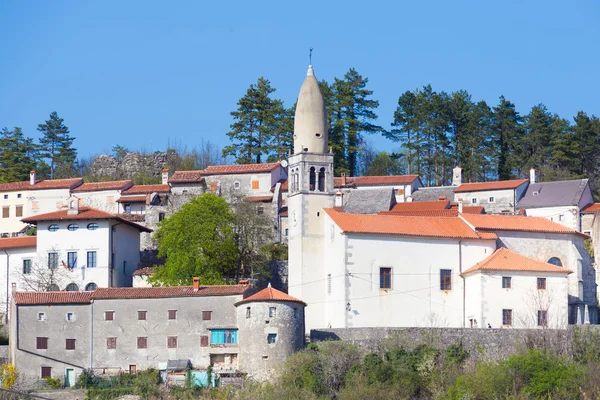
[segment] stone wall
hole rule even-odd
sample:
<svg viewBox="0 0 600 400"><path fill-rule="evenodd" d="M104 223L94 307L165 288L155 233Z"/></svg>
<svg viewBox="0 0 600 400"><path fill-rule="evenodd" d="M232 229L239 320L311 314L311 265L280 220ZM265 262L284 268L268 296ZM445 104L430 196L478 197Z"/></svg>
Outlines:
<svg viewBox="0 0 600 400"><path fill-rule="evenodd" d="M310 336L311 342L330 340L340 340L356 344L370 352L382 352L391 345L400 345L407 348L413 348L421 344L426 344L438 349L443 350L452 344L458 345L462 339L464 348L474 360L496 361L531 347L548 348L557 354L568 356L572 355L576 346L581 344L581 340L597 340L600 334L600 326L588 325L561 330L523 329L471 329L449 328L356 328L311 330Z"/></svg>
<svg viewBox="0 0 600 400"><path fill-rule="evenodd" d="M93 177L110 177L113 179L131 179L137 175L146 175L154 177L160 177L162 169L168 166L174 157L179 157L176 153L157 152L146 154L136 152L132 152L126 154L122 159L118 159L111 155L98 155L89 167L89 175Z"/></svg>

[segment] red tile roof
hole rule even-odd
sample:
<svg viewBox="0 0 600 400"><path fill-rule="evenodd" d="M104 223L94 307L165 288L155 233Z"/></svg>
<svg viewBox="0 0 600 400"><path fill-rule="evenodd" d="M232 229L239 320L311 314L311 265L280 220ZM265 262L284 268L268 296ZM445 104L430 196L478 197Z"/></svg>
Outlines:
<svg viewBox="0 0 600 400"><path fill-rule="evenodd" d="M485 208L482 206L463 206L463 210L462 213L465 214L485 214Z"/></svg>
<svg viewBox="0 0 600 400"><path fill-rule="evenodd" d="M20 236L22 237L6 238L0 238L0 249L12 249L17 248L36 247L37 240L37 236Z"/></svg>
<svg viewBox="0 0 600 400"><path fill-rule="evenodd" d="M594 213L598 211L600 211L600 203L593 203L582 209L581 213Z"/></svg>
<svg viewBox="0 0 600 400"><path fill-rule="evenodd" d="M134 185L121 193L123 196L130 195L142 194L161 193L170 193L170 187L168 184L164 185L160 184L156 184L154 185Z"/></svg>
<svg viewBox="0 0 600 400"><path fill-rule="evenodd" d="M478 230L505 231L523 231L549 233L573 233L588 237L587 235L541 217L516 216L496 215L486 215L464 214L461 217Z"/></svg>
<svg viewBox="0 0 600 400"><path fill-rule="evenodd" d="M450 202L447 200L443 200L441 201L436 201L414 202L410 202L396 203L393 207L391 211L421 211L425 210L429 211L436 210L442 210L450 208Z"/></svg>
<svg viewBox="0 0 600 400"><path fill-rule="evenodd" d="M131 187L134 183L130 180L123 180L119 181L93 182L84 183L73 190L74 193L85 192L99 191L108 190L125 190Z"/></svg>
<svg viewBox="0 0 600 400"><path fill-rule="evenodd" d="M69 215L67 214L68 210L66 209L28 217L21 219L22 222L29 223L36 223L42 221L59 221L84 220L115 219L134 227L141 231L148 232L152 232L152 230L143 226L127 220L117 215L93 208L85 207L79 207L79 214Z"/></svg>
<svg viewBox="0 0 600 400"><path fill-rule="evenodd" d="M415 217L387 215L351 214L338 212L333 209L323 209L343 231L357 233L398 235L427 237L450 238L481 239L482 237L478 234L459 218L422 217L422 216Z"/></svg>
<svg viewBox="0 0 600 400"><path fill-rule="evenodd" d="M250 202L261 202L272 201L273 197L273 195L268 195L266 196L252 196L246 197L246 200Z"/></svg>
<svg viewBox="0 0 600 400"><path fill-rule="evenodd" d="M488 257L482 261L476 264L462 273L464 275L479 271L504 271L527 272L545 272L569 274L573 271L567 269L533 259L511 251L505 248L498 249Z"/></svg>
<svg viewBox="0 0 600 400"><path fill-rule="evenodd" d="M399 175L395 176L372 176L350 177L346 177L346 186L371 186L394 185L407 185L412 184L415 180L419 179L419 175ZM342 182L343 177L334 177L334 187L343 187Z"/></svg>
<svg viewBox="0 0 600 400"><path fill-rule="evenodd" d="M395 210L387 211L379 211L378 214L381 215L404 216L408 216L437 217L458 217L458 211L452 209L434 210L436 209L431 210L425 209L426 210L402 211L393 211Z"/></svg>
<svg viewBox="0 0 600 400"><path fill-rule="evenodd" d="M203 170L203 175L213 175L236 174L257 173L261 173L270 172L276 168L280 166L280 162L275 162L273 163L247 164L221 165L213 165L209 166Z"/></svg>
<svg viewBox="0 0 600 400"><path fill-rule="evenodd" d="M147 197L146 195L140 195L136 196L131 196L121 197L116 201L119 203L146 203Z"/></svg>
<svg viewBox="0 0 600 400"><path fill-rule="evenodd" d="M21 182L13 182L0 184L0 192L16 191L21 190L27 190L31 188L30 182L28 181L25 181Z"/></svg>
<svg viewBox="0 0 600 400"><path fill-rule="evenodd" d="M169 178L168 183L200 183L204 181L203 170L195 170L191 171L177 171Z"/></svg>
<svg viewBox="0 0 600 400"><path fill-rule="evenodd" d="M14 182L10 183L0 184L0 192L5 191L32 190L59 189L72 189L79 186L84 183L82 178L72 178L68 179L44 180L36 181L35 185L30 185L30 181Z"/></svg>
<svg viewBox="0 0 600 400"><path fill-rule="evenodd" d="M469 183L464 183L459 186L455 189L455 193L468 192L480 191L497 190L510 189L514 189L529 181L525 179L523 180L516 180L494 181L489 182Z"/></svg>
<svg viewBox="0 0 600 400"><path fill-rule="evenodd" d="M244 303L253 302L260 302L283 301L294 302L302 304L306 307L306 303L299 299L291 296L283 292L273 288L269 286L255 294L240 301L234 304L237 306Z"/></svg>
<svg viewBox="0 0 600 400"><path fill-rule="evenodd" d="M94 291L86 292L18 292L13 294L16 304L22 305L33 304L61 304L88 303L92 300L123 299L175 298L180 297L197 297L220 296L243 295L253 286L247 285L225 285L221 286L200 286L199 290L195 291L192 286L157 287L139 288L99 288Z"/></svg>
<svg viewBox="0 0 600 400"><path fill-rule="evenodd" d="M155 271L154 267L145 267L143 268L139 268L134 271L133 271L132 275L135 276L149 275L153 275L155 272Z"/></svg>

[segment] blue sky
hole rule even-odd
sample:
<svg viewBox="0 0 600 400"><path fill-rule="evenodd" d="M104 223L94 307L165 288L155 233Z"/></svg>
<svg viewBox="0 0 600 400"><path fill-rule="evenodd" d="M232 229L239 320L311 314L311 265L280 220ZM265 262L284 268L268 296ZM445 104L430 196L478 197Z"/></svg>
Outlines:
<svg viewBox="0 0 600 400"><path fill-rule="evenodd" d="M551 111L570 118L579 110L600 115L600 53L597 48L600 37L600 3L596 1L369 1L211 1L13 1L0 2L2 33L0 37L0 127L22 126L27 136L38 137L37 126L55 109L70 128L81 157L109 152L116 143L135 150L163 150L169 142L190 148L207 139L221 147L229 143L226 134L232 121L229 114L249 86L264 75L278 91L274 94L289 106L295 101L307 68L309 47L314 47L313 62L318 79L341 77L351 66L369 80L369 87L380 102L378 123L389 129L400 93L431 83L436 91L468 90L475 100L483 99L494 105L501 94L514 103L522 114L542 101ZM384 150L399 147L381 137L369 137L377 149Z"/></svg>

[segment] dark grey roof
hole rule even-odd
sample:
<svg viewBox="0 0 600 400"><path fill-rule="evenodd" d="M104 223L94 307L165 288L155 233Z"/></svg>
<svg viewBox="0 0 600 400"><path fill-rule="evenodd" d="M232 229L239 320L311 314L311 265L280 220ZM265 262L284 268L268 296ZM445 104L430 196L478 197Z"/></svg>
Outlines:
<svg viewBox="0 0 600 400"><path fill-rule="evenodd" d="M526 190L525 194L517 204L517 209L528 208L553 207L560 206L574 206L579 204L588 184L588 179L546 182L530 184Z"/></svg>
<svg viewBox="0 0 600 400"><path fill-rule="evenodd" d="M448 201L454 201L454 192L457 186L443 186L439 187L423 187L413 192L411 196L413 200L418 202L423 201L437 201L440 197L444 196Z"/></svg>
<svg viewBox="0 0 600 400"><path fill-rule="evenodd" d="M167 371L185 371L187 367L191 365L190 360L168 360L167 365Z"/></svg>
<svg viewBox="0 0 600 400"><path fill-rule="evenodd" d="M384 188L380 189L357 189L351 190L345 193L345 200L344 211L348 213L363 214L375 214L380 211L389 211L396 203L394 190L390 188Z"/></svg>

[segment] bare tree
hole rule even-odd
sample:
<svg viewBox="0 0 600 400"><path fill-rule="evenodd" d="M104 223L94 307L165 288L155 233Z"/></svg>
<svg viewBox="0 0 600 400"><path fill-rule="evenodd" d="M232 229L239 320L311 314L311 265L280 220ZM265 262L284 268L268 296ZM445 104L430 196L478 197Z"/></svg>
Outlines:
<svg viewBox="0 0 600 400"><path fill-rule="evenodd" d="M59 290L64 287L65 283L69 281L74 280L71 272L66 268L61 265L61 254L57 251L51 251L47 253L38 253L37 259L32 260L30 265L20 270L14 271L13 275L16 281L27 290L36 291L52 291ZM57 254L56 259L50 259L49 253Z"/></svg>
<svg viewBox="0 0 600 400"><path fill-rule="evenodd" d="M563 323L567 315L559 315L559 313L551 314L551 307L554 303L556 297L555 290L549 285L545 290L535 289L528 289L526 293L523 297L523 303L528 305L526 311L515 315L515 327L520 328L534 328L538 327L542 329L552 329L563 328L565 324Z"/></svg>

